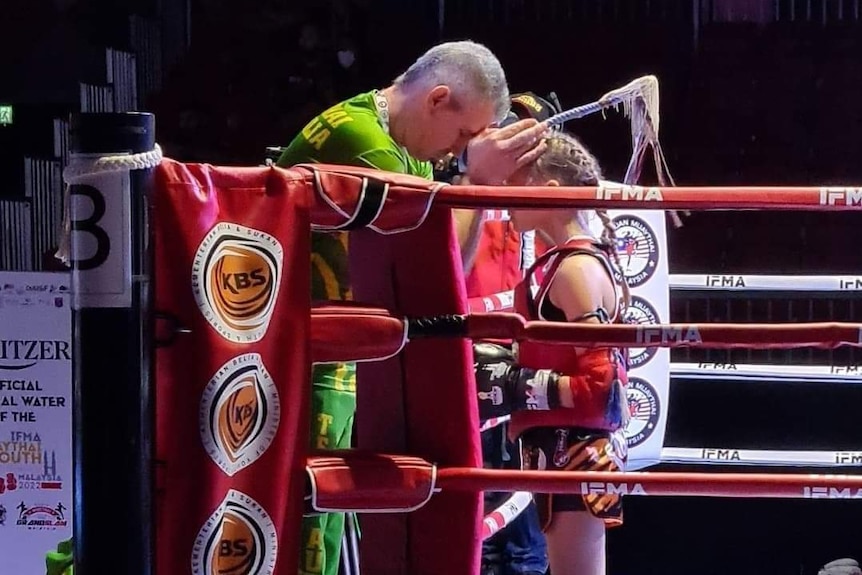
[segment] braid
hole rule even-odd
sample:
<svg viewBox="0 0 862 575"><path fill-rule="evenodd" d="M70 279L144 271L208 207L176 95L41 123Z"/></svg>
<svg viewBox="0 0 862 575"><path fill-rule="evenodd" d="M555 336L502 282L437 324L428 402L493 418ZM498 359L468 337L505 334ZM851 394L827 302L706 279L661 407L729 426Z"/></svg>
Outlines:
<svg viewBox="0 0 862 575"><path fill-rule="evenodd" d="M546 138L547 150L535 161L533 174L544 180L555 179L564 185L575 186L597 186L602 178L601 169L597 160L580 141L568 134L561 132L556 132ZM603 225L602 242L609 245L610 256L618 271L623 299L620 316L631 303L630 289L626 281L616 246L617 240L615 229L606 210L594 210Z"/></svg>
<svg viewBox="0 0 862 575"><path fill-rule="evenodd" d="M617 237L615 229L611 220L607 213L607 210L597 208L596 213L602 223L603 227L602 239L610 244L611 257L620 275L619 282L621 287L623 298L623 309L620 310L620 317L622 317L626 308L631 305L631 292L624 274L617 247Z"/></svg>
<svg viewBox="0 0 862 575"><path fill-rule="evenodd" d="M566 185L576 186L597 185L602 178L601 171L597 160L583 145L583 144L572 136L561 132L557 132L546 138L547 150L536 160L533 170L544 178L555 179Z"/></svg>

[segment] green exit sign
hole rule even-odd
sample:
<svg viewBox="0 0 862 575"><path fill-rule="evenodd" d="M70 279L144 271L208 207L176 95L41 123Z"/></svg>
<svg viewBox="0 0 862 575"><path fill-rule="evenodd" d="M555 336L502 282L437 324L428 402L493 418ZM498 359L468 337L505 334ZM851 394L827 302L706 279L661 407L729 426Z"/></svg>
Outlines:
<svg viewBox="0 0 862 575"><path fill-rule="evenodd" d="M13 122L13 107L10 105L0 105L0 126L11 125Z"/></svg>

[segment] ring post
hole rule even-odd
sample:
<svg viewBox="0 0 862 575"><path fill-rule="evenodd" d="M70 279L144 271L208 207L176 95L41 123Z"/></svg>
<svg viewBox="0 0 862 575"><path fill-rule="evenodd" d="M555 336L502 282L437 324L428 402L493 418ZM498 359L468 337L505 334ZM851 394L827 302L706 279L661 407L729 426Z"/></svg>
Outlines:
<svg viewBox="0 0 862 575"><path fill-rule="evenodd" d="M128 167L81 175L70 182L69 199L75 347L74 406L74 485L76 505L74 524L76 574L89 575L108 573L147 575L153 573L153 438L154 406L152 392L152 242L148 222L153 168L137 169L130 163ZM155 146L153 114L142 113L73 114L70 124L70 167L89 164L100 158L151 152Z"/></svg>

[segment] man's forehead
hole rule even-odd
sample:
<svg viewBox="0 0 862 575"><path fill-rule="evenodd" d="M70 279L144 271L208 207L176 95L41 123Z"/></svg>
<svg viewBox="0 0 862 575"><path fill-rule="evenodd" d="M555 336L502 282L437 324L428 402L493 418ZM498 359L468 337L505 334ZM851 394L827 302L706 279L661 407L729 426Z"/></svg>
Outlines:
<svg viewBox="0 0 862 575"><path fill-rule="evenodd" d="M492 103L486 102L482 104L471 106L465 109L463 128L473 134L478 134L487 128L495 122L495 107Z"/></svg>

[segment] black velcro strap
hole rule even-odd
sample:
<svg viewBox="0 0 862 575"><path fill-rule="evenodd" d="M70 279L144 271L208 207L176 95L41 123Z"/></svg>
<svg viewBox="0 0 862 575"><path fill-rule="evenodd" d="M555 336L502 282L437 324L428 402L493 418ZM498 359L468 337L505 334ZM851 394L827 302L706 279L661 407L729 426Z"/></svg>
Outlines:
<svg viewBox="0 0 862 575"><path fill-rule="evenodd" d="M357 211L356 217L347 225L342 229L349 230L354 230L363 228L371 224L380 212L384 201L385 201L387 185L382 181L370 178L363 178L363 193Z"/></svg>
<svg viewBox="0 0 862 575"><path fill-rule="evenodd" d="M467 337L467 323L465 315L440 315L434 316L408 319L408 338L413 339L423 337Z"/></svg>

